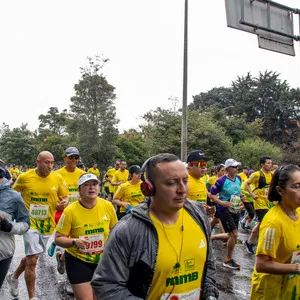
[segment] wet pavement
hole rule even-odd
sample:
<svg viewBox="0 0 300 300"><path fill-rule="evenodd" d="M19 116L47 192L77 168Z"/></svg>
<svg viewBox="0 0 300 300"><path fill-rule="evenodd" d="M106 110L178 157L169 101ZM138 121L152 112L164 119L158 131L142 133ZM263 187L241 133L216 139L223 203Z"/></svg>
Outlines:
<svg viewBox="0 0 300 300"><path fill-rule="evenodd" d="M242 266L240 271L231 270L222 266L223 260L226 254L226 246L224 246L222 241L217 240L212 242L216 258L217 274L217 285L220 291L220 300L248 300L250 294L251 278L255 257L247 252L243 244L237 244L234 251L233 259ZM56 261L55 257L49 257L46 252L40 257L37 268L36 298L40 300L55 300L62 299L67 300L74 299L74 297L67 295L64 290L65 282L65 275L60 275L56 269ZM16 252L9 271L15 270L24 254L23 238L19 236L16 236ZM19 289L20 293L19 300L27 300L28 298L27 290L25 284L24 275L22 274L19 281ZM6 281L5 281L0 291L0 300L7 300L12 299L8 291L8 287ZM248 234L239 231L239 240L245 240Z"/></svg>

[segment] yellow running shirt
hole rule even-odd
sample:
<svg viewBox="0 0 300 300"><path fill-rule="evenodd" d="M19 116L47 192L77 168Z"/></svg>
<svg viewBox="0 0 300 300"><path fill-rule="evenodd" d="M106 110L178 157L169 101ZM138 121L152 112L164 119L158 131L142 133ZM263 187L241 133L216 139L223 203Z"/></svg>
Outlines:
<svg viewBox="0 0 300 300"><path fill-rule="evenodd" d="M114 196L115 197L121 200L128 203L133 207L137 206L140 203L145 199L145 197L142 193L140 186L141 186L142 181L134 185L128 181L120 185L117 191ZM127 210L123 207L120 207L120 212L124 212Z"/></svg>
<svg viewBox="0 0 300 300"><path fill-rule="evenodd" d="M36 170L33 169L19 175L16 182L12 188L21 193L26 207L30 215L30 229L37 229L41 234L45 235L52 234L55 228L54 218L56 207L56 203L60 201L59 197L63 197L68 196L68 190L66 184L63 179L62 176L52 171L47 177L43 178L37 175Z"/></svg>
<svg viewBox="0 0 300 300"><path fill-rule="evenodd" d="M105 175L106 176L107 176L110 181L112 181L112 177L113 179L115 172L118 170L114 168L109 168L111 169L108 169ZM116 187L111 185L110 182L108 185L110 193L115 193L116 189Z"/></svg>
<svg viewBox="0 0 300 300"><path fill-rule="evenodd" d="M262 171L264 174L266 181L266 186L260 189L257 188L259 184L260 172L261 171L257 171L257 172L252 173L247 181L249 185L253 184L253 186L257 189L253 192L258 196L258 200L254 200L254 208L255 210L260 209L269 209L270 205L270 203L267 198L270 182L271 184L272 176L273 175L271 172L267 174Z"/></svg>
<svg viewBox="0 0 300 300"><path fill-rule="evenodd" d="M112 182L115 183L122 181L125 183L127 181L128 181L129 172L126 168L123 173L119 170L116 171L113 177Z"/></svg>
<svg viewBox="0 0 300 300"><path fill-rule="evenodd" d="M267 255L273 258L275 262L284 263L296 263L297 260L300 264L300 219L296 221L291 220L281 209L280 205L276 205L266 214L260 226L260 231L256 255ZM255 267L252 277L251 300L289 300L300 299L300 274L280 275L276 275L256 272ZM297 210L299 218L300 210ZM296 255L298 259L293 259Z"/></svg>
<svg viewBox="0 0 300 300"><path fill-rule="evenodd" d="M95 168L89 168L88 171L88 173L91 173L97 176L98 177L100 177L100 173L101 174L98 168L94 169Z"/></svg>
<svg viewBox="0 0 300 300"><path fill-rule="evenodd" d="M190 175L188 173L188 194L187 198L190 200L192 200L200 202L205 202L206 204L207 198L207 192L206 183L202 178L198 179L196 179Z"/></svg>
<svg viewBox="0 0 300 300"><path fill-rule="evenodd" d="M64 211L60 219L56 228L56 231L62 234L75 238L83 237L87 239L91 241L85 249L79 249L75 247L68 248L65 250L73 256L86 262L98 264L101 256L111 228L117 223L117 219L115 211L111 203L101 198L97 198L97 203L91 210L84 207L77 201L68 206Z"/></svg>
<svg viewBox="0 0 300 300"><path fill-rule="evenodd" d="M248 178L246 174L243 172L241 172L236 175L240 176L242 182L243 182Z"/></svg>
<svg viewBox="0 0 300 300"><path fill-rule="evenodd" d="M149 293L148 300L183 299L199 299L201 291L202 277L207 255L207 241L205 236L200 227L185 209L181 209L179 215L178 219L174 225L163 225L150 211L150 217L153 222L158 234L158 251L154 274Z"/></svg>
<svg viewBox="0 0 300 300"><path fill-rule="evenodd" d="M74 172L68 172L64 166L56 171L55 172L61 175L66 183L69 191L69 202L70 204L76 201L77 200L79 200L78 185L78 180L80 176L86 172L78 168L76 168Z"/></svg>

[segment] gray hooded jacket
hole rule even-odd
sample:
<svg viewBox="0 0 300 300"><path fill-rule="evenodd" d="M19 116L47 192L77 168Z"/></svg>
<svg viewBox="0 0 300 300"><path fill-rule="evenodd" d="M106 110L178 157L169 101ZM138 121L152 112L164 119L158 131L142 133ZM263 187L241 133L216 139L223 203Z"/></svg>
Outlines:
<svg viewBox="0 0 300 300"><path fill-rule="evenodd" d="M4 177L0 187L0 215L4 217L12 223L12 228L11 232L4 232L0 230L0 261L13 256L15 248L14 234L23 235L29 228L30 224L30 220L29 215L24 203L23 199L19 193L11 189L9 181Z"/></svg>
<svg viewBox="0 0 300 300"><path fill-rule="evenodd" d="M95 271L91 284L96 294L97 299L105 300L138 299L146 299L149 293L154 273L158 248L158 234L149 216L149 211L150 199L148 199L133 209L131 213L124 217L115 225L110 234L101 260ZM201 287L202 291L201 299L205 299L208 296L215 296L217 299L219 294L216 287L215 276L216 271L210 238L210 227L206 213L201 204L193 201L187 200L184 207L202 229L205 234L208 243L207 252L207 259L204 270L203 279Z"/></svg>

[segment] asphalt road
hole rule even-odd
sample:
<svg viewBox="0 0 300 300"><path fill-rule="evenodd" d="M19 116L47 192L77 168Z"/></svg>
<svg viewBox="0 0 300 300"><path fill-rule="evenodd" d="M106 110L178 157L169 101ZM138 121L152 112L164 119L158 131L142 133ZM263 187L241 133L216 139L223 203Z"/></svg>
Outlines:
<svg viewBox="0 0 300 300"><path fill-rule="evenodd" d="M248 300L250 295L251 277L255 259L253 255L248 254L243 244L237 244L235 248L233 257L235 261L241 265L241 270L239 271L231 270L223 267L222 264L226 251L226 247L224 246L222 241L213 241L213 246L216 259L217 271L217 284L220 291L220 300ZM56 261L54 257L49 257L46 252L40 257L37 268L37 274L36 295L37 299L43 300L74 299L74 297L67 295L64 290L65 280L65 276L58 273L56 269ZM10 270L14 270L24 255L23 237L16 236L16 251L11 265ZM19 300L27 300L28 298L27 290L25 284L24 275L22 274L19 281L19 289L20 293ZM8 291L8 287L5 281L0 291L0 300L7 300L12 299ZM247 235L241 232L239 234L239 239L245 240Z"/></svg>

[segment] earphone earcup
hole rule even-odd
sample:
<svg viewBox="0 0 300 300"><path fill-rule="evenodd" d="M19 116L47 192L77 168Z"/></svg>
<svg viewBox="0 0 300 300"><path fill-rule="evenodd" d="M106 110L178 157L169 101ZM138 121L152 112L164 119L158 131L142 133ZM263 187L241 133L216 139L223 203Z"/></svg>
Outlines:
<svg viewBox="0 0 300 300"><path fill-rule="evenodd" d="M148 197L150 196L154 196L155 194L155 188L153 184L147 179L144 179L146 180L141 183L141 190L143 194L143 195Z"/></svg>

